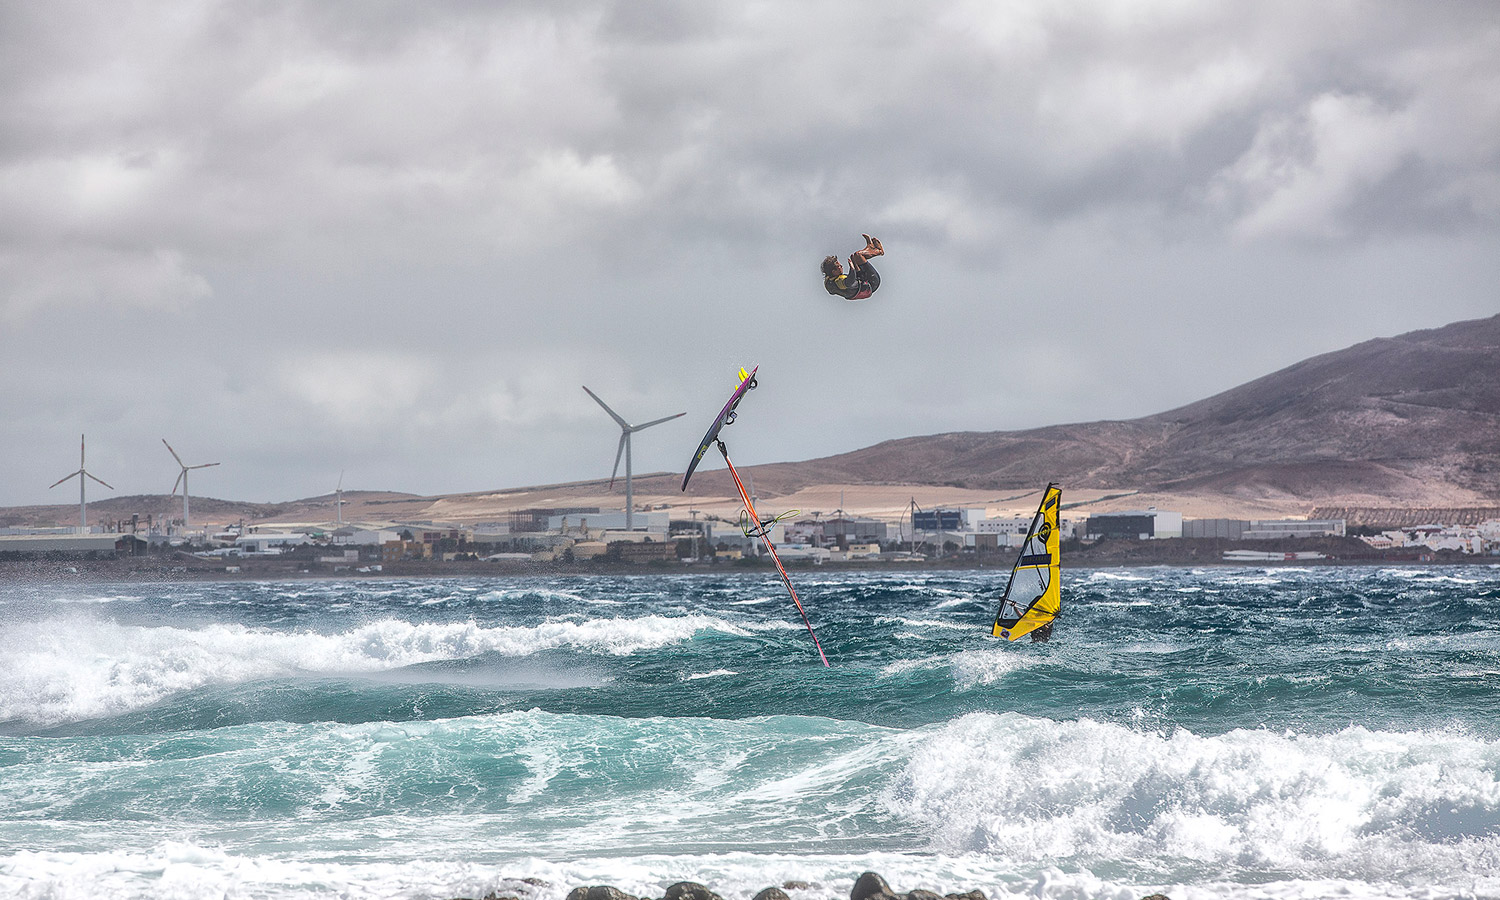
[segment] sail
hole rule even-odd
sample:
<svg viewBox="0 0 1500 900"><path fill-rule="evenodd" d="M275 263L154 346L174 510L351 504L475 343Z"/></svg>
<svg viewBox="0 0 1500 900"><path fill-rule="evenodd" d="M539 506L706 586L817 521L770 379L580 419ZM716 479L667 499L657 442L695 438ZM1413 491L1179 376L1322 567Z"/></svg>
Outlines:
<svg viewBox="0 0 1500 900"><path fill-rule="evenodd" d="M690 477L709 447L716 444L732 477L744 505L742 527L747 538L759 537L774 562L791 597L803 619L810 636L825 667L830 665L803 606L769 535L769 529L780 517L762 521L756 511L751 497L730 459L726 445L719 435L722 429L737 419L737 407L747 392L757 387L758 366L747 371L742 366L739 371L740 382L702 440L689 465L681 488L685 491Z"/></svg>
<svg viewBox="0 0 1500 900"><path fill-rule="evenodd" d="M1012 570L991 634L1012 641L1045 627L1047 633L1060 608L1060 554L1059 513L1062 493L1056 483L1050 483L1046 489Z"/></svg>

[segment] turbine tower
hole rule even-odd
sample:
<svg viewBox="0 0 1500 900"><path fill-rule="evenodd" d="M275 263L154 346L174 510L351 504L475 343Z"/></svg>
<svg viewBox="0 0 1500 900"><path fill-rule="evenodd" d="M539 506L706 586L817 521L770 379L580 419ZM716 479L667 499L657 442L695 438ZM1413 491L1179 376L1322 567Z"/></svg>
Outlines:
<svg viewBox="0 0 1500 900"><path fill-rule="evenodd" d="M183 487L183 526L185 531L190 525L189 510L188 475L190 470L216 466L220 464L216 462L189 466L183 463L180 457L163 437L162 441L181 468L178 479L174 484L171 494L175 495L178 483Z"/></svg>
<svg viewBox="0 0 1500 900"><path fill-rule="evenodd" d="M86 471L84 459L85 444L83 435L80 436L80 468L54 483L49 488L57 486L76 476L80 483L80 533L87 533L86 504L85 487L87 479L92 479L100 484L113 490L112 486Z"/></svg>
<svg viewBox="0 0 1500 900"><path fill-rule="evenodd" d="M624 455L626 471L626 531L633 531L633 497L631 447L631 437L633 433L663 422L685 415L685 412L660 418L640 425L630 425L601 399L585 386L584 390L609 414L620 427L622 431L610 483L611 490L619 467L621 455Z"/></svg>
<svg viewBox="0 0 1500 900"><path fill-rule="evenodd" d="M336 491L337 524L340 528L344 525L344 521L342 513L342 507L345 502L342 495L342 480L345 472L341 470Z"/></svg>

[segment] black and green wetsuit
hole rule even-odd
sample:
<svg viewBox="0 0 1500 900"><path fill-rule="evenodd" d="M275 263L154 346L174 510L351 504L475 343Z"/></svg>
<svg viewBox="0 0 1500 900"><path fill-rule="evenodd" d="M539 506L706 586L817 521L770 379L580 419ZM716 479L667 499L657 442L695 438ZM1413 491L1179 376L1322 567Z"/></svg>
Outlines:
<svg viewBox="0 0 1500 900"><path fill-rule="evenodd" d="M880 285L880 275L867 260L866 262L837 277L825 277L825 288L829 294L842 297L847 300L861 300L869 297Z"/></svg>

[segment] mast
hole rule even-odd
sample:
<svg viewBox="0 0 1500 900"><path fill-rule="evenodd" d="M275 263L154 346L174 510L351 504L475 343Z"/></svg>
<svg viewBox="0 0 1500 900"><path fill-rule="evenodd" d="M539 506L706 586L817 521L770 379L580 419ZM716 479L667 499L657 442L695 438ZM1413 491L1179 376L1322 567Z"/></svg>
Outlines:
<svg viewBox="0 0 1500 900"><path fill-rule="evenodd" d="M721 439L716 439L717 446L723 457L736 485L751 521L755 523L753 535L747 528L746 536L759 536L773 560L788 591L801 616L818 653L825 667L830 667L829 663L807 615L770 538L767 526L761 522L745 487L727 452L727 448Z"/></svg>

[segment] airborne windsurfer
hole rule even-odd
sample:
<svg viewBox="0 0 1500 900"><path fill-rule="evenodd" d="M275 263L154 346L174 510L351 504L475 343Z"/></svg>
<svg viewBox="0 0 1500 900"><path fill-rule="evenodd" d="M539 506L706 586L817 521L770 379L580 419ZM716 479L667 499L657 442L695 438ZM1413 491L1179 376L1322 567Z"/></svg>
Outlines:
<svg viewBox="0 0 1500 900"><path fill-rule="evenodd" d="M880 240L863 233L867 246L848 257L850 271L846 274L837 256L830 255L824 259L821 268L824 275L825 288L830 295L840 296L846 300L863 300L872 295L880 286L880 276L869 260L884 253Z"/></svg>

